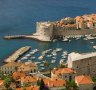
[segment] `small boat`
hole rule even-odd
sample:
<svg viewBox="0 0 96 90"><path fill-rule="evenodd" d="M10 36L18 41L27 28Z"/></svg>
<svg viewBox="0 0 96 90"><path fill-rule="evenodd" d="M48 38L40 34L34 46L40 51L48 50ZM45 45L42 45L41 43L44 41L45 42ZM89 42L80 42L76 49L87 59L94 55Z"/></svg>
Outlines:
<svg viewBox="0 0 96 90"><path fill-rule="evenodd" d="M33 62L36 64L40 64L42 62Z"/></svg>
<svg viewBox="0 0 96 90"><path fill-rule="evenodd" d="M38 59L41 60L45 57L42 55L43 56L39 56Z"/></svg>
<svg viewBox="0 0 96 90"><path fill-rule="evenodd" d="M35 59L37 57L30 57L30 59Z"/></svg>
<svg viewBox="0 0 96 90"><path fill-rule="evenodd" d="M32 55L28 54L25 56L29 57Z"/></svg>
<svg viewBox="0 0 96 90"><path fill-rule="evenodd" d="M40 69L44 70L46 68L43 67Z"/></svg>
<svg viewBox="0 0 96 90"><path fill-rule="evenodd" d="M40 64L41 67L45 66L43 65L45 64Z"/></svg>
<svg viewBox="0 0 96 90"><path fill-rule="evenodd" d="M65 57L67 56L62 56L63 59L67 58Z"/></svg>
<svg viewBox="0 0 96 90"><path fill-rule="evenodd" d="M26 57L22 57L21 60L24 60L29 58L25 56Z"/></svg>
<svg viewBox="0 0 96 90"><path fill-rule="evenodd" d="M93 46L94 49L96 49L96 46Z"/></svg>
<svg viewBox="0 0 96 90"><path fill-rule="evenodd" d="M53 55L48 55L45 57L51 57Z"/></svg>
<svg viewBox="0 0 96 90"><path fill-rule="evenodd" d="M54 39L53 42L56 42L57 40L58 39Z"/></svg>
<svg viewBox="0 0 96 90"><path fill-rule="evenodd" d="M62 50L62 48L56 48L57 53L58 52Z"/></svg>
<svg viewBox="0 0 96 90"><path fill-rule="evenodd" d="M95 42L89 42L93 44Z"/></svg>
<svg viewBox="0 0 96 90"><path fill-rule="evenodd" d="M63 41L65 42L69 41L68 38L63 38L62 42Z"/></svg>
<svg viewBox="0 0 96 90"><path fill-rule="evenodd" d="M67 51L63 51L63 55L67 55L69 53Z"/></svg>
<svg viewBox="0 0 96 90"><path fill-rule="evenodd" d="M57 60L52 60L51 63L55 63L56 61Z"/></svg>
<svg viewBox="0 0 96 90"><path fill-rule="evenodd" d="M54 59L56 59L56 57L51 57Z"/></svg>

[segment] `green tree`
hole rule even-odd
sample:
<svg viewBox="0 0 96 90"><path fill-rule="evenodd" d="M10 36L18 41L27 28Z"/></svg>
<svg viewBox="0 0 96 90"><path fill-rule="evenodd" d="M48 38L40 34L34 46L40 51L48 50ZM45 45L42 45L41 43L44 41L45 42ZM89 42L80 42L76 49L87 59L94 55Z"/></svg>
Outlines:
<svg viewBox="0 0 96 90"><path fill-rule="evenodd" d="M9 90L11 82L11 78L8 76L6 76L4 80L5 80L5 86L7 89L8 90Z"/></svg>
<svg viewBox="0 0 96 90"><path fill-rule="evenodd" d="M66 85L67 83L66 90L70 90L73 89L74 90L78 90L78 87L76 83L74 82L76 81L70 80L72 81L67 81Z"/></svg>
<svg viewBox="0 0 96 90"><path fill-rule="evenodd" d="M45 86L43 79L41 79L40 84L40 90L43 90L44 88L44 84Z"/></svg>

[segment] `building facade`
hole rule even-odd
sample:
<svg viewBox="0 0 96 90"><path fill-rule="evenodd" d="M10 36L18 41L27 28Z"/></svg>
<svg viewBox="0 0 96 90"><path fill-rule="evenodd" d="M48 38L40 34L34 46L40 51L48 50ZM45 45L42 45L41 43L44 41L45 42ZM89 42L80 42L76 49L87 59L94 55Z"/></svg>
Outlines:
<svg viewBox="0 0 96 90"><path fill-rule="evenodd" d="M89 75L93 77L95 77L96 75L96 68L95 70L96 64L96 52L89 53L83 54L81 54L73 52L74 53L70 53L68 57L68 63L67 61L68 64L69 69L70 68L74 68L72 69L76 70L77 74L80 75Z"/></svg>
<svg viewBox="0 0 96 90"><path fill-rule="evenodd" d="M10 74L16 71L18 67L19 67L23 64L19 62L12 62L7 64L6 64L0 67L0 73L3 74Z"/></svg>
<svg viewBox="0 0 96 90"><path fill-rule="evenodd" d="M51 73L51 78L58 78L63 79L69 81L74 80L76 75L76 71L70 68L60 68L58 69L54 69Z"/></svg>

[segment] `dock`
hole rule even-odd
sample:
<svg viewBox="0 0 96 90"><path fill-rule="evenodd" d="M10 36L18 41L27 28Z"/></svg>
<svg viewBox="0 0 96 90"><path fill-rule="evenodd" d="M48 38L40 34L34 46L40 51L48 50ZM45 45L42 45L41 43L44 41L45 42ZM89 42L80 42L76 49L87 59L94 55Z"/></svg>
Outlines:
<svg viewBox="0 0 96 90"><path fill-rule="evenodd" d="M25 37L27 35L11 35L13 36L9 35L11 36L5 36L4 39L21 39Z"/></svg>
<svg viewBox="0 0 96 90"><path fill-rule="evenodd" d="M5 58L4 63L15 62L16 62L18 58L19 58L24 54L31 49L31 46L24 46L26 47L22 47L16 51L10 56L6 59Z"/></svg>

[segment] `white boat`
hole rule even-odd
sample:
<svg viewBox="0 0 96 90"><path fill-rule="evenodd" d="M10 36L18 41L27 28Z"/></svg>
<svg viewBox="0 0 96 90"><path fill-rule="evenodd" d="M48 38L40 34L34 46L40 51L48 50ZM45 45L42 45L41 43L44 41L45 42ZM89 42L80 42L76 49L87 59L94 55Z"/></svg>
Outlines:
<svg viewBox="0 0 96 90"><path fill-rule="evenodd" d="M28 60L28 62L33 62L30 60Z"/></svg>
<svg viewBox="0 0 96 90"><path fill-rule="evenodd" d="M37 57L30 57L30 59L35 59Z"/></svg>
<svg viewBox="0 0 96 90"><path fill-rule="evenodd" d="M89 42L93 44L95 42Z"/></svg>
<svg viewBox="0 0 96 90"><path fill-rule="evenodd" d="M28 54L26 56L28 57L32 55Z"/></svg>
<svg viewBox="0 0 96 90"><path fill-rule="evenodd" d="M38 59L41 60L45 57L43 56L39 56Z"/></svg>
<svg viewBox="0 0 96 90"><path fill-rule="evenodd" d="M52 60L51 63L55 63L56 61L57 60Z"/></svg>
<svg viewBox="0 0 96 90"><path fill-rule="evenodd" d="M56 42L57 40L58 39L54 39L53 42Z"/></svg>
<svg viewBox="0 0 96 90"><path fill-rule="evenodd" d="M69 53L67 51L63 51L63 54L66 55Z"/></svg>
<svg viewBox="0 0 96 90"><path fill-rule="evenodd" d="M56 50L57 52L62 51L62 48L56 48Z"/></svg>
<svg viewBox="0 0 96 90"><path fill-rule="evenodd" d="M94 49L96 49L96 46L93 46Z"/></svg>
<svg viewBox="0 0 96 90"><path fill-rule="evenodd" d="M25 56L26 57L22 57L21 60L24 60L29 58Z"/></svg>
<svg viewBox="0 0 96 90"><path fill-rule="evenodd" d="M62 59L59 61L59 65L60 64L64 63L64 59Z"/></svg>
<svg viewBox="0 0 96 90"><path fill-rule="evenodd" d="M46 68L43 67L40 69L44 70Z"/></svg>
<svg viewBox="0 0 96 90"><path fill-rule="evenodd" d="M54 59L56 59L56 57L51 57Z"/></svg>
<svg viewBox="0 0 96 90"><path fill-rule="evenodd" d="M40 64L42 62L33 62L36 64Z"/></svg>
<svg viewBox="0 0 96 90"><path fill-rule="evenodd" d="M67 58L65 57L67 56L62 56L63 59Z"/></svg>
<svg viewBox="0 0 96 90"><path fill-rule="evenodd" d="M57 54L55 50L51 53L55 56L57 55Z"/></svg>
<svg viewBox="0 0 96 90"><path fill-rule="evenodd" d="M67 42L65 41L69 41L68 38L62 38L64 39L61 41Z"/></svg>
<svg viewBox="0 0 96 90"><path fill-rule="evenodd" d="M48 55L45 57L52 57L52 55Z"/></svg>
<svg viewBox="0 0 96 90"><path fill-rule="evenodd" d="M43 65L45 64L40 64L41 67L45 66Z"/></svg>

